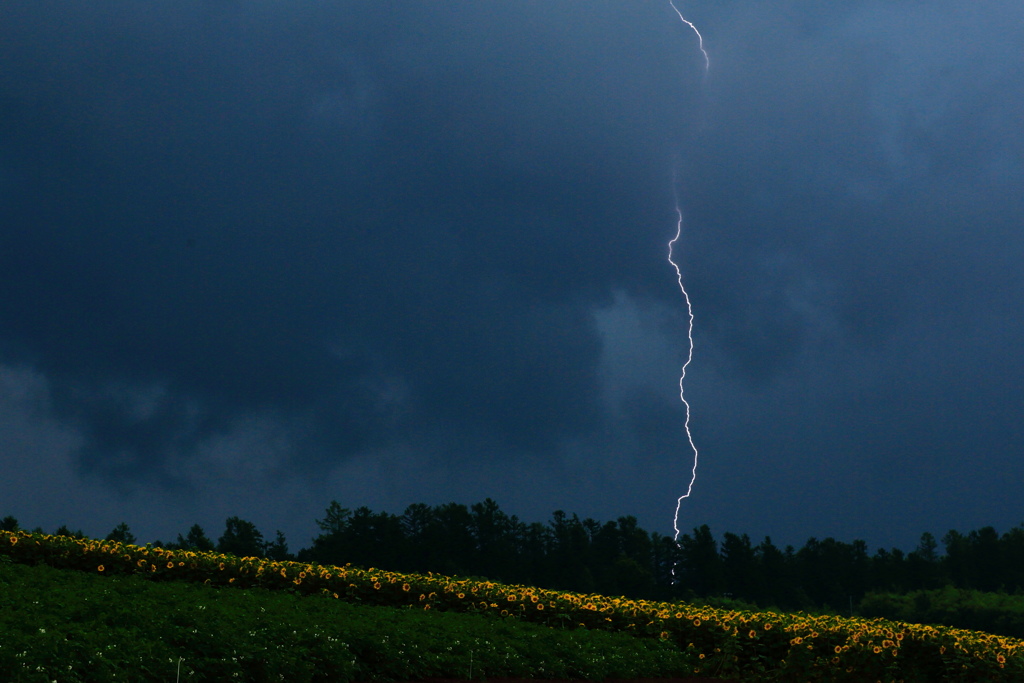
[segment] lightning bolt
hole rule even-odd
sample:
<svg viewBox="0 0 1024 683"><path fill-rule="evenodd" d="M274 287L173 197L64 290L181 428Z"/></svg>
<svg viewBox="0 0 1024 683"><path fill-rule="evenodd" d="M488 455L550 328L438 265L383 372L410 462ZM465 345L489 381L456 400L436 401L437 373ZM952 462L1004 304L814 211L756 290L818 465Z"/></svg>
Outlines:
<svg viewBox="0 0 1024 683"><path fill-rule="evenodd" d="M693 463L690 480L685 493L678 497L673 519L674 539L677 543L680 534L679 518L682 501L690 497L695 482L699 456L690 428L691 407L685 397L684 386L686 371L692 360L693 354L693 325L694 319L692 303L683 283L682 271L674 259L674 247L682 235L683 216L677 191L677 183L674 171L672 185L677 217L677 229L675 235L668 243L668 261L676 273L677 283L686 305L688 318L688 328L687 332L688 344L687 358L682 366L679 381L679 397L685 408L685 416L684 427L688 442L693 454ZM673 1L669 0L669 4L681 21L692 29L698 38L698 46L705 63L704 75L707 76L710 66L709 56L704 47L703 37L695 24L685 18ZM675 572L673 567L673 577Z"/></svg>
<svg viewBox="0 0 1024 683"><path fill-rule="evenodd" d="M687 368L692 361L693 353L693 324L694 318L691 300L683 284L682 271L674 259L674 248L682 234L683 216L675 186L675 179L673 179L673 194L675 201L675 211L677 215L677 230L674 237L668 242L668 261L675 271L677 276L677 282L686 304L688 319L688 351L686 360L682 366L679 382L679 396L685 408L685 417L684 426L688 441L694 456L691 477L686 492L678 498L673 521L674 539L678 540L680 532L678 524L682 501L690 496L695 481L698 462L698 451L694 443L690 427L690 406L684 396L684 383Z"/></svg>
<svg viewBox="0 0 1024 683"><path fill-rule="evenodd" d="M699 48L704 58L705 64L705 77L710 69L710 63L709 56L704 47L702 36L696 26L691 21L687 20L675 5L672 0L668 0L670 5L681 21L692 29L697 36L699 41Z"/></svg>

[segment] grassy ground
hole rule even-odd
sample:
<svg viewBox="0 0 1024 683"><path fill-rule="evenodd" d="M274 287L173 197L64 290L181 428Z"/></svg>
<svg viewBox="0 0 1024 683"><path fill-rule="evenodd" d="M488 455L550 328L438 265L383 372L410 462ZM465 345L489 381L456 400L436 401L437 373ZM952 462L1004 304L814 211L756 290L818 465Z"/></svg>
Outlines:
<svg viewBox="0 0 1024 683"><path fill-rule="evenodd" d="M113 576L11 563L0 557L0 681L160 681L189 680L214 681L342 681L407 680L428 677L462 678L525 677L589 679L672 676L692 671L691 655L666 642L605 631L555 629L500 617L351 604L315 595L302 596L278 591L216 587L179 582L154 582L135 576Z"/></svg>

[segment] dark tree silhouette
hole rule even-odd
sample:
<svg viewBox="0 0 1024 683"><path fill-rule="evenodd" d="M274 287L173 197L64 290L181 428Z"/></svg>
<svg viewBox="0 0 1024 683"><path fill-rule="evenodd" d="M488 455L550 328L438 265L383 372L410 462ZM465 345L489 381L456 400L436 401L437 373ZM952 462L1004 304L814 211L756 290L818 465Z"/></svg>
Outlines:
<svg viewBox="0 0 1024 683"><path fill-rule="evenodd" d="M940 587L942 581L940 559L937 549L938 544L934 536L929 532L924 532L916 549L907 555L907 585L913 588L924 589L934 589Z"/></svg>
<svg viewBox="0 0 1024 683"><path fill-rule="evenodd" d="M266 558L278 561L285 561L294 559L294 556L289 553L288 546L285 536L282 531L277 530L275 540L266 546Z"/></svg>
<svg viewBox="0 0 1024 683"><path fill-rule="evenodd" d="M1006 591L1019 591L1024 590L1024 528L1018 526L1003 534L1000 540L1001 551L1000 555L1003 569L1003 577Z"/></svg>
<svg viewBox="0 0 1024 683"><path fill-rule="evenodd" d="M182 549L187 549L197 551L213 551L215 548L214 542L207 537L202 527L198 524L194 524L190 529L184 538L179 534L177 540L176 546Z"/></svg>
<svg viewBox="0 0 1024 683"><path fill-rule="evenodd" d="M974 559L971 554L969 539L956 530L951 530L942 538L946 553L944 563L945 570L953 585L959 587L970 588L974 587Z"/></svg>
<svg viewBox="0 0 1024 683"><path fill-rule="evenodd" d="M685 591L699 596L718 595L722 593L725 586L722 571L722 559L718 551L718 545L706 524L694 529L694 535L684 534L679 538L680 552L681 559L677 574Z"/></svg>
<svg viewBox="0 0 1024 683"><path fill-rule="evenodd" d="M999 538L998 534L992 526L987 526L968 534L968 540L973 567L974 588L987 592L995 591L1004 586Z"/></svg>
<svg viewBox="0 0 1024 683"><path fill-rule="evenodd" d="M756 600L758 596L758 581L759 569L756 562L755 552L748 535L744 534L740 536L727 532L723 537L721 548L723 575L728 592L740 599L750 601Z"/></svg>
<svg viewBox="0 0 1024 683"><path fill-rule="evenodd" d="M481 574L499 580L511 580L516 570L517 551L515 534L518 524L518 520L505 514L492 499L488 498L482 503L476 503L470 509L470 533L475 546L476 568Z"/></svg>
<svg viewBox="0 0 1024 683"><path fill-rule="evenodd" d="M241 519L236 516L226 519L226 526L224 534L218 540L217 551L235 555L239 557L265 557L266 545L263 536L253 523Z"/></svg>
<svg viewBox="0 0 1024 683"><path fill-rule="evenodd" d="M130 544L136 544L136 537L131 532L129 527L125 522L121 522L106 536L105 540L115 541Z"/></svg>

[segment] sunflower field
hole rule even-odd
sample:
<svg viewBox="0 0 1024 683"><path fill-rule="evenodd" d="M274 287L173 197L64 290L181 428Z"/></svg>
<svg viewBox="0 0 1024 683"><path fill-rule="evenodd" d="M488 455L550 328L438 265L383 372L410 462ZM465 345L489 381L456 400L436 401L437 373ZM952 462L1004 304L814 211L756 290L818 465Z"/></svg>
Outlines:
<svg viewBox="0 0 1024 683"><path fill-rule="evenodd" d="M153 547L15 531L0 533L0 554L15 562L79 570L103 576L140 575L155 581L179 581L227 587L258 588L313 595L360 605L487 615L559 629L619 632L668 645L688 655L693 674L754 681L1024 681L1024 641L971 631L882 620L732 610L559 591L430 574L404 574L369 568L328 566Z"/></svg>

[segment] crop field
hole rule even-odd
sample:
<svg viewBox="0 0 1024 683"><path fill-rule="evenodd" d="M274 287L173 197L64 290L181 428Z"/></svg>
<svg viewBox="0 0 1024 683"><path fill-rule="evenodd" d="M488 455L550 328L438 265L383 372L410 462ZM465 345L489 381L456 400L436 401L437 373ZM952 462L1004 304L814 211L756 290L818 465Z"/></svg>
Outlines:
<svg viewBox="0 0 1024 683"><path fill-rule="evenodd" d="M0 621L5 637L0 643L0 678L15 681L170 680L404 680L435 677L484 679L489 677L572 678L704 676L753 681L1024 681L1024 641L972 631L882 620L731 610L499 584L485 580L267 560L20 532L0 533Z"/></svg>

